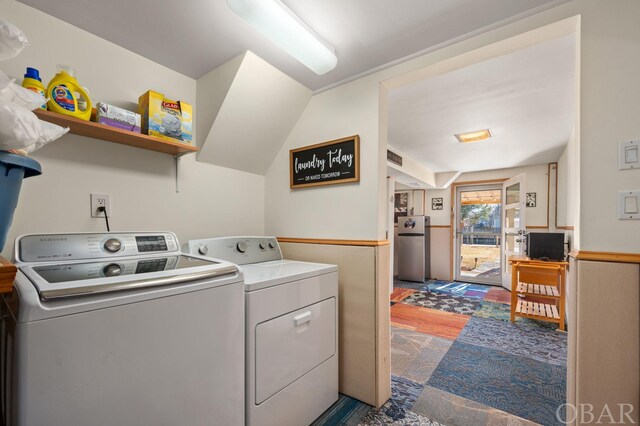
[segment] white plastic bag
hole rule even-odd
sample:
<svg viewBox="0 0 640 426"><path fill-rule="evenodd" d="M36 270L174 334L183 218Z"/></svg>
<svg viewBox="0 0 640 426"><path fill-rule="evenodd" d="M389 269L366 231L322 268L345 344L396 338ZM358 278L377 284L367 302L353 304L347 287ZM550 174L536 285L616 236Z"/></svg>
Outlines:
<svg viewBox="0 0 640 426"><path fill-rule="evenodd" d="M28 40L24 33L16 26L0 18L0 60L9 59L18 55L23 49L23 48L29 44Z"/></svg>
<svg viewBox="0 0 640 426"><path fill-rule="evenodd" d="M0 98L13 102L30 110L34 110L39 108L43 105L47 103L47 99L38 93L35 92L18 85L0 70Z"/></svg>
<svg viewBox="0 0 640 426"><path fill-rule="evenodd" d="M1 91L8 87L9 84L14 82L14 79L10 79L4 72L0 71L0 91Z"/></svg>
<svg viewBox="0 0 640 426"><path fill-rule="evenodd" d="M25 148L27 153L31 153L45 145L59 138L65 134L71 129L59 126L39 119L42 130L40 134L38 142Z"/></svg>
<svg viewBox="0 0 640 426"><path fill-rule="evenodd" d="M53 124L39 120L35 114L26 108L4 99L0 99L0 150L20 149L24 149L31 152L52 141L57 139L63 135L69 130Z"/></svg>
<svg viewBox="0 0 640 426"><path fill-rule="evenodd" d="M0 150L25 148L38 142L41 130L41 126L38 118L29 110L6 99L0 98Z"/></svg>

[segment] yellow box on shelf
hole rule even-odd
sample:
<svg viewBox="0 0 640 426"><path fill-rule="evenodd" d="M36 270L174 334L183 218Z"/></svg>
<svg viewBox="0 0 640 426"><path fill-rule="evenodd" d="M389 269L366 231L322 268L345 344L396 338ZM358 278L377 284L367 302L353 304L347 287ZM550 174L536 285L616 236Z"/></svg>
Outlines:
<svg viewBox="0 0 640 426"><path fill-rule="evenodd" d="M148 135L170 140L182 142L188 144L192 144L193 115L192 106L186 102L169 100L163 94L150 90L139 97L139 113L142 117L142 132Z"/></svg>

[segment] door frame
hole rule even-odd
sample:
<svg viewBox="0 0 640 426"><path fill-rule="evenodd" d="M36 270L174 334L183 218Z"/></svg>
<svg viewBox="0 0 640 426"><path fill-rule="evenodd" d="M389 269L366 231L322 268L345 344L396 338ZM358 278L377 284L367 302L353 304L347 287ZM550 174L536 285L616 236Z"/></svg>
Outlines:
<svg viewBox="0 0 640 426"><path fill-rule="evenodd" d="M509 178L497 178L495 179L481 180L456 182L451 185L451 193L450 198L451 202L450 211L450 252L449 250L450 258L450 281L455 281L455 264L454 260L455 252L455 240L454 236L455 228L455 200L457 188L463 186L469 186L485 184L501 184Z"/></svg>
<svg viewBox="0 0 640 426"><path fill-rule="evenodd" d="M474 277L462 279L459 275L460 271L460 265L458 265L461 255L459 250L461 245L457 237L460 233L458 230L459 221L457 221L458 210L460 201L458 195L466 190L472 191L476 189L479 191L493 189L499 189L501 192L500 233L500 238L502 238L502 219L503 196L502 198L503 184L499 183L472 184L470 185L458 185L454 193L455 197L452 201L452 211L453 219L452 224L453 244L452 248L454 269L453 270L453 280L472 283L493 286L500 286L502 281L502 261L503 257L502 242L500 245L500 252L499 256L500 264L500 279L497 281L492 281L474 278Z"/></svg>
<svg viewBox="0 0 640 426"><path fill-rule="evenodd" d="M501 271L501 284L504 289L511 290L511 273L508 261L508 254L506 249L508 245L507 239L507 235L516 235L515 241L520 255L524 255L526 247L526 193L527 177L526 173L521 173L503 182L502 198L503 196L502 226L503 258L501 262L503 268ZM518 209L520 213L518 216L518 227L508 227L506 217L507 211L511 209ZM518 193L519 193L518 201L507 205L507 187L511 186L516 184L519 185Z"/></svg>

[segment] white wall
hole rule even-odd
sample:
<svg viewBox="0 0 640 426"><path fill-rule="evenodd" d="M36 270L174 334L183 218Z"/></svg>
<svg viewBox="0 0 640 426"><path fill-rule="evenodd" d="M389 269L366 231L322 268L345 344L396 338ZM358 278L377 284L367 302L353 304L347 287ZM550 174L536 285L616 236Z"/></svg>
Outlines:
<svg viewBox="0 0 640 426"><path fill-rule="evenodd" d="M579 174L578 175L579 166L579 158L578 145L575 139L575 131L573 131L567 145L558 162L558 201L557 206L558 210L557 217L557 226L566 227L574 226L578 219L579 208L578 204L580 187Z"/></svg>
<svg viewBox="0 0 640 426"><path fill-rule="evenodd" d="M637 240L627 236L638 235L638 221L618 221L615 198L619 190L640 188L640 171L618 171L615 158L617 143L622 140L636 139L640 131L640 102L640 86L637 82L637 73L640 63L637 47L640 43L640 27L636 24L640 12L640 1L622 0L612 3L595 0L576 0L441 49L383 71L315 96L286 143L287 147L301 146L357 132L367 135L363 140L363 183L348 189L327 188L291 193L286 183L288 167L284 150L267 175L267 229L279 235L302 236L323 236L342 238L372 238L380 233L370 229L380 207L371 207L379 197L374 191L381 187L369 180L377 180L376 171L372 170L373 158L379 150L375 134L378 124L378 86L375 82L410 73L420 74L425 67L436 64L444 71L481 57L480 50L512 37L519 37L521 41L536 42L539 38L528 33L539 28L581 14L580 63L581 67L579 108L581 119L577 134L580 145L580 223L576 223L576 241L582 250L638 252ZM464 53L470 53L464 61L457 58Z"/></svg>
<svg viewBox="0 0 640 426"><path fill-rule="evenodd" d="M463 173L454 183L459 184L467 182L510 178L522 173L526 174L526 192L535 192L537 199L536 207L527 208L526 213L526 226L547 226L547 205L548 183L547 179L548 165L541 165L515 168L495 170L467 173ZM431 217L432 225L450 225L451 199L451 189L427 189L426 208L425 214ZM431 198L443 198L444 203L443 210L431 210Z"/></svg>
<svg viewBox="0 0 640 426"><path fill-rule="evenodd" d="M114 230L167 230L176 232L181 241L196 237L236 234L260 234L264 232L264 177L196 162L193 154L180 159L180 194L175 192L173 157L163 154L73 135L68 135L32 155L42 166L44 175L25 180L7 244L2 254L10 259L13 238L19 234L37 232L101 231L105 229L103 220L90 218L89 192L111 193L113 210L111 224ZM10 75L21 78L27 66L39 68L45 84L54 74L56 64L68 64L75 68L79 81L90 89L93 99L135 109L139 95L149 89L161 91L168 96L196 104L196 81L143 58L129 51L13 0L0 0L1 16L23 29L32 43L18 57L0 63L0 68Z"/></svg>
<svg viewBox="0 0 640 426"><path fill-rule="evenodd" d="M617 142L640 138L640 85L638 81L640 34L638 19L640 15L640 1L615 1L615 8L609 4L595 1L579 2L582 15L582 50L580 151L580 215L579 222L580 232L578 246L582 250L640 253L640 245L637 237L640 233L640 221L617 220L617 191L640 188L640 170L622 171L617 170Z"/></svg>
<svg viewBox="0 0 640 426"><path fill-rule="evenodd" d="M425 215L430 216L432 228L431 239L431 261L432 277L442 279L451 279L451 258L452 254L451 239L451 209L452 205L451 188L446 189L430 189L426 190ZM543 165L467 173L462 174L456 179L455 184L460 184L466 182L510 178L522 173L526 174L526 192L537 192L537 203L535 208L527 208L526 215L526 226L547 226L547 200L548 186L547 181L548 165ZM431 210L431 198L443 198L443 210Z"/></svg>
<svg viewBox="0 0 640 426"><path fill-rule="evenodd" d="M424 186L436 186L436 174L432 171L405 154L389 145L389 150L401 156L403 161L401 166L387 161L386 165L388 174L395 177L398 182L408 186L416 186L412 184L417 183Z"/></svg>
<svg viewBox="0 0 640 426"><path fill-rule="evenodd" d="M384 163L378 155L384 149L379 116L380 89L379 82L444 61L574 15L581 14L581 80L580 103L581 123L576 132L580 145L580 224L580 250L638 252L637 240L627 237L640 232L640 221L618 221L615 199L619 190L640 188L640 171L617 171L616 150L618 141L637 138L640 132L637 73L640 63L637 47L640 42L640 28L635 21L640 12L640 1L620 0L613 5L597 0L575 0L366 77L314 96L276 158L266 177L266 229L268 233L300 237L373 239L384 235ZM74 230L98 229L99 222L86 217L88 194L61 177L59 170L65 166L74 177L116 194L119 188L138 188L140 196L154 206L167 204L166 219L186 210L202 211L196 224L167 223L184 229L185 236L192 229L213 229L215 233L260 232L262 212L262 180L252 175L241 175L194 163L200 177L196 186L183 186L183 191L193 191L195 205L180 205L178 195L168 199L153 193L172 178L169 159L147 152L109 145L105 154L98 158L111 180L95 179L94 168L72 159L60 167L53 159L57 152L61 160L66 153L55 145L71 144L78 154L90 157L97 142L70 136L35 156L45 165L45 175L25 182L24 195L39 178L47 183L38 194L55 193L74 200L66 205L54 200L53 207L62 209L62 217L50 218L51 202L22 200L13 233L28 231L34 227ZM91 89L95 98L132 108L139 94L151 87L195 104L195 83L190 79L44 14L11 0L0 0L3 16L25 28L34 45L17 58L0 64L9 74L22 75L25 66L39 67L46 79L51 77L56 63L68 63L76 67L80 81ZM362 137L361 183L292 191L288 187L288 149L350 135L357 133ZM136 225L136 214L117 216L123 206L118 195L114 195L115 221L123 220L122 228ZM242 196L223 200L220 186L210 184L221 177L231 186L234 194L245 188ZM131 155L142 156L143 172L132 166L120 167L116 163ZM202 193L210 193L210 204L203 201ZM183 165L193 162L193 158L186 158ZM232 227L222 227L220 223L231 223ZM51 226L43 225L49 219Z"/></svg>
<svg viewBox="0 0 640 426"><path fill-rule="evenodd" d="M575 134L577 143L579 187L573 204L577 209L574 215L574 247L582 250L639 253L638 240L629 235L640 235L640 221L617 220L617 191L640 188L640 170L618 171L616 159L618 142L638 138L640 134L640 102L640 88L636 71L640 66L640 56L637 52L640 41L640 26L636 23L640 12L640 2L633 0L621 0L613 3L594 0L574 0L525 19L509 24L473 38L439 50L398 66L398 76L404 71L420 73L420 68L435 63L442 64L442 73L447 71L446 61L458 54L471 52L471 58L478 53L472 50L479 47L493 47L496 42L522 34L523 39L535 42L526 32L580 14L580 37L578 42L580 70L578 98L580 115Z"/></svg>
<svg viewBox="0 0 640 426"><path fill-rule="evenodd" d="M300 116L311 97L311 90L301 84L250 51L246 52L240 56L240 65L237 57L197 80L198 109L200 116L207 115L208 128L200 123L201 134L198 143L200 150L197 155L198 161L262 175L267 171L283 142Z"/></svg>
<svg viewBox="0 0 640 426"><path fill-rule="evenodd" d="M544 17L539 15L500 28L427 54L327 91L314 96L266 175L266 193L265 226L268 233L282 236L316 238L367 239L384 238L386 226L386 189L384 178L386 171L385 157L387 128L386 123L386 95L390 79L420 72L426 67L436 65L441 73L482 59L476 50L572 15L564 9ZM358 132L362 136L361 153L361 183L292 191L288 188L288 150L294 148L350 135ZM524 34L519 43L511 43L510 49L514 50L536 38ZM475 52L463 60L458 60L460 54ZM553 36L560 36L567 33L562 29Z"/></svg>
<svg viewBox="0 0 640 426"><path fill-rule="evenodd" d="M265 218L267 233L282 237L374 240L384 236L386 228L386 176L379 160L378 117L378 81L370 76L314 96L291 132L266 175ZM289 150L356 134L360 135L360 183L324 186L293 190L289 189Z"/></svg>

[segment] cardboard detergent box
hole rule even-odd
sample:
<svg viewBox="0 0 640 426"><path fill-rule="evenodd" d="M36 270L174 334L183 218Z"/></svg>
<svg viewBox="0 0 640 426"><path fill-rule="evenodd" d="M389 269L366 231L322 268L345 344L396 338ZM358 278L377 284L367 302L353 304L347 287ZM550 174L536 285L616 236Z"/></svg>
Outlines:
<svg viewBox="0 0 640 426"><path fill-rule="evenodd" d="M142 117L142 133L170 140L182 142L188 144L192 144L193 120L192 106L185 102L171 100L166 98L161 93L150 90L139 97L139 113Z"/></svg>

